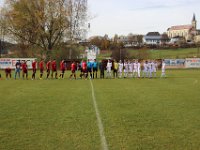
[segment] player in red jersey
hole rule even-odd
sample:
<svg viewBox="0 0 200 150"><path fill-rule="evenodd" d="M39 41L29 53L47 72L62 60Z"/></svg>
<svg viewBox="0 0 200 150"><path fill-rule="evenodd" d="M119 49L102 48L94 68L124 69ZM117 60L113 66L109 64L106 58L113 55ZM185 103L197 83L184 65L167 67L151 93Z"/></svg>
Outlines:
<svg viewBox="0 0 200 150"><path fill-rule="evenodd" d="M26 74L26 79L28 79L28 67L26 61L23 62L21 68L22 66L22 74L23 80Z"/></svg>
<svg viewBox="0 0 200 150"><path fill-rule="evenodd" d="M70 75L70 79L71 79L73 75L76 80L76 63L74 61L71 65L71 70L72 74Z"/></svg>
<svg viewBox="0 0 200 150"><path fill-rule="evenodd" d="M87 64L85 60L84 62L83 60L82 64L81 68L82 66L82 70L85 80L87 77Z"/></svg>
<svg viewBox="0 0 200 150"><path fill-rule="evenodd" d="M40 74L40 79L42 79L44 70L44 63L43 59L42 59L39 64Z"/></svg>
<svg viewBox="0 0 200 150"><path fill-rule="evenodd" d="M35 78L36 70L36 66L37 62L34 60L32 63L32 72L33 70L32 76L32 80L36 79Z"/></svg>
<svg viewBox="0 0 200 150"><path fill-rule="evenodd" d="M5 69L6 79L8 79L10 77L11 80L11 69L12 68L8 67ZM1 77L0 76L0 78L1 78Z"/></svg>
<svg viewBox="0 0 200 150"><path fill-rule="evenodd" d="M60 63L60 68L61 74L60 72L59 78L62 78L60 77L64 78L65 68L65 60L62 60Z"/></svg>
<svg viewBox="0 0 200 150"><path fill-rule="evenodd" d="M55 74L55 79L57 79L57 67L56 60L54 59L51 64L52 69L51 67L52 71L51 77L53 78L54 72Z"/></svg>
<svg viewBox="0 0 200 150"><path fill-rule="evenodd" d="M46 65L47 74L47 78L46 76L47 80L50 74L50 71L51 67L50 69L51 65L51 60L49 60Z"/></svg>

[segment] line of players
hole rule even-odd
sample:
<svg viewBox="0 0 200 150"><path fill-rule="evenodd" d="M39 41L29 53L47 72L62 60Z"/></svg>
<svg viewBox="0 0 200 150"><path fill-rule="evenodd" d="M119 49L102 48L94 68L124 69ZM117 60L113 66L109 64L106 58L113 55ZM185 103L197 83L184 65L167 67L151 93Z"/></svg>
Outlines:
<svg viewBox="0 0 200 150"><path fill-rule="evenodd" d="M55 58L53 61L49 61L45 64L44 60L41 60L38 65L39 65L40 74L39 78L42 79L43 77L44 71L46 67L46 73L47 71L46 78L48 79L50 75L50 71L51 73L51 77L52 79L55 75L55 78L57 78L57 66ZM15 65L15 70L14 79L20 78L21 73L22 71L22 79L28 79L28 66L26 61L22 61L18 60ZM36 79L37 63L38 62L34 61L32 63L32 80ZM11 78L11 71L13 71L9 68L7 68L5 69L6 79ZM62 66L61 70L65 69L65 67L64 60L62 60L60 64ZM63 75L61 71L60 77L64 77L64 73Z"/></svg>
<svg viewBox="0 0 200 150"><path fill-rule="evenodd" d="M81 78L87 79L88 77L91 78L97 78L97 73L99 69L100 71L100 78L104 78L104 73L106 70L106 78L131 78L135 77L139 78L141 77L146 78L150 78L157 77L158 64L156 60L143 61L142 64L137 60L129 61L131 60L124 60L124 64L121 60L118 62L114 60L114 62L112 62L109 59L105 67L103 62L97 62L95 59L94 62L90 62L89 59L87 62L83 60L78 66L78 68L77 70L81 70L80 77ZM76 67L76 65L74 61L71 66L71 69L72 73L70 77L71 79L73 75L76 80ZM163 59L162 64L162 72L161 77L166 77L165 74L165 63ZM113 70L113 74L112 76L112 72ZM142 76L141 74L142 72Z"/></svg>
<svg viewBox="0 0 200 150"><path fill-rule="evenodd" d="M141 63L137 60L129 61L131 60L124 60L124 64L121 60L118 62L114 60L112 63L109 59L105 67L103 61L99 62L98 63L95 59L93 62L87 61L87 62L83 60L82 62L78 64L74 62L72 63L71 64L71 71L70 80L73 76L76 80L76 73L79 69L80 71L80 78L85 78L83 79L92 78L96 78L98 77L97 72L98 74L98 70L100 70L100 78L104 78L104 72L106 72L106 78L127 78L138 77L149 78L156 77L156 73L158 68L158 64L157 61L144 61ZM39 63L40 77L38 78L42 79L43 77L44 71L46 67L46 79L50 78L49 77L57 79L58 78L58 74L56 61L55 59L52 61L48 61L45 65L45 63L42 59ZM22 62L18 61L17 61L16 65L14 78L17 79L17 77L20 78L20 73L22 70L22 78L24 79L28 79L28 68L26 60L21 63ZM60 63L60 73L59 78L64 78L64 74L66 69L66 64L64 59ZM33 81L36 77L36 70L37 62L33 60L32 65L32 79ZM11 69L6 67L5 71L7 80L10 76L11 79ZM162 61L162 72L161 77L165 77L165 63L166 62ZM112 69L113 71L113 76L112 73Z"/></svg>
<svg viewBox="0 0 200 150"><path fill-rule="evenodd" d="M135 77L140 78L140 77L144 78L148 78L157 77L158 64L157 61L153 60L147 60L149 61L144 60L141 64L138 60L132 60L134 61L129 60L125 60L123 64L121 60L118 62L117 63L114 59L114 62L108 61L106 68L107 68L107 78L111 78L112 76L111 68L113 68L113 77L116 78L122 78L122 77L126 78L130 77L129 78ZM162 61L162 72L161 77L165 77L165 63L166 62Z"/></svg>

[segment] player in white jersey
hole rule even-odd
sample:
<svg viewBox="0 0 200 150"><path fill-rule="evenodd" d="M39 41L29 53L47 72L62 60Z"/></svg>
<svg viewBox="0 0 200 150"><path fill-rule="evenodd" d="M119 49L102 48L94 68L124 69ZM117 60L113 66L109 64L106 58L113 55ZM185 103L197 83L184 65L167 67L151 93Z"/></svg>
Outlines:
<svg viewBox="0 0 200 150"><path fill-rule="evenodd" d="M123 66L123 64L121 60L120 60L118 64L118 72L119 78L122 78Z"/></svg>
<svg viewBox="0 0 200 150"><path fill-rule="evenodd" d="M162 70L161 77L166 77L165 70L166 65L164 59L162 62L162 69L161 67Z"/></svg>
<svg viewBox="0 0 200 150"><path fill-rule="evenodd" d="M143 63L143 72L142 77L145 78L143 77L148 77L148 64L147 63L149 62L145 61Z"/></svg>
<svg viewBox="0 0 200 150"><path fill-rule="evenodd" d="M112 66L112 62L109 60L108 60L106 68L107 70L107 79L108 77L111 78L112 76L111 70Z"/></svg>
<svg viewBox="0 0 200 150"><path fill-rule="evenodd" d="M133 64L133 76L136 77L137 77L137 68L138 70L137 64L137 60L135 60Z"/></svg>
<svg viewBox="0 0 200 150"><path fill-rule="evenodd" d="M137 77L140 78L141 66L140 62L138 60L137 65Z"/></svg>
<svg viewBox="0 0 200 150"><path fill-rule="evenodd" d="M157 62L155 61L153 61L152 64L152 76L154 77L158 76L156 74L158 66Z"/></svg>
<svg viewBox="0 0 200 150"><path fill-rule="evenodd" d="M127 78L128 76L128 63L125 59L124 64L124 78Z"/></svg>
<svg viewBox="0 0 200 150"><path fill-rule="evenodd" d="M133 65L131 61L129 59L128 64L128 73L129 77L133 77Z"/></svg>
<svg viewBox="0 0 200 150"><path fill-rule="evenodd" d="M152 78L152 65L151 61L148 61L148 65L147 63L148 69L148 77L151 78Z"/></svg>

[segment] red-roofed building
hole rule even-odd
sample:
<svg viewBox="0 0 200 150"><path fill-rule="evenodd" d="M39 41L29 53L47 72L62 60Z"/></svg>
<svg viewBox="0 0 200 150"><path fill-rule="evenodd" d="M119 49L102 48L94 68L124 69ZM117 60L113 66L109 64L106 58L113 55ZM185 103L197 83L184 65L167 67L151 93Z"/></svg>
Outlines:
<svg viewBox="0 0 200 150"><path fill-rule="evenodd" d="M197 23L196 18L194 13L193 16L192 23L189 25L183 25L173 26L169 28L168 27L167 33L170 39L171 38L178 37L182 37L186 39L187 41L189 40L193 40L194 36L196 36L198 33L197 27Z"/></svg>
<svg viewBox="0 0 200 150"><path fill-rule="evenodd" d="M169 29L172 30L184 30L184 29L188 30L193 28L192 25L180 25L178 26L173 26Z"/></svg>

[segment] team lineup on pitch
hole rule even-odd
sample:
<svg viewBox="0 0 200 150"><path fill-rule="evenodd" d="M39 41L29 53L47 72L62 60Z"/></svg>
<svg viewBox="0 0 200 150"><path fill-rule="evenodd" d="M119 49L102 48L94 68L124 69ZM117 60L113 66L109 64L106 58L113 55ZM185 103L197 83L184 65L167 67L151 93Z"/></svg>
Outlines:
<svg viewBox="0 0 200 150"><path fill-rule="evenodd" d="M111 61L109 58L106 63L102 61L98 63L95 58L94 60L87 60L87 63L84 59L79 63L73 62L70 64L70 68L71 72L70 79L75 78L73 79L77 79L77 74L79 74L78 78L83 79L111 78L157 78L158 62L154 60L144 60L140 62L137 60L124 60L124 62L123 63L120 59L118 62L115 60ZM42 60L38 63L38 67L40 75L39 74L39 79L43 79L43 75L46 68L46 79L49 79L51 76L51 79L58 79L64 78L65 72L67 69L66 61L62 60L60 63L60 73L58 77L58 74L57 63L55 59L52 61L47 61L46 66L45 65L43 60ZM15 65L15 68L14 79L20 79L20 72L22 72L22 79L28 79L28 73L30 69L28 66L26 61L22 61L18 60ZM31 79L34 80L36 79L37 65L37 63L34 59L32 62L32 75ZM161 73L160 77L166 77L165 72L165 68L166 66L165 61L164 59L161 63ZM11 71L12 72L11 68L7 67L6 69L5 67L5 73L6 79L10 79L12 75Z"/></svg>

